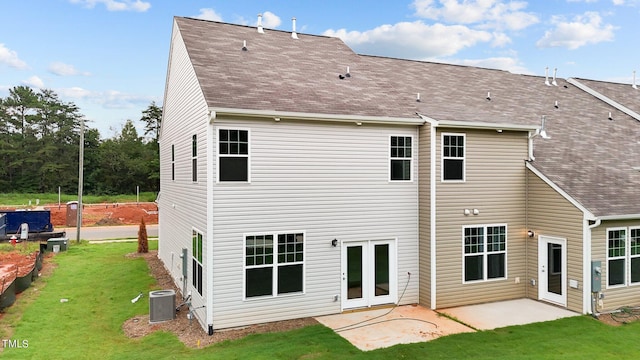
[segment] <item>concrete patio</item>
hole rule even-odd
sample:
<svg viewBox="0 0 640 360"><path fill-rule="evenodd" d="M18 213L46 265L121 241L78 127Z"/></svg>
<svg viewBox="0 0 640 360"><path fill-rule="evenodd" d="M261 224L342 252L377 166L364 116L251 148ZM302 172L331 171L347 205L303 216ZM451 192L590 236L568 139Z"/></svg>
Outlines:
<svg viewBox="0 0 640 360"><path fill-rule="evenodd" d="M514 300L444 309L437 312L419 305L412 305L348 312L340 314L324 316L315 318L322 324L332 329L360 349L365 351L388 347L399 344L403 344L428 341L442 336L479 330L488 330L506 326L519 325L553 320L565 317L581 315L549 304L529 299L518 299ZM446 317L456 318L459 322Z"/></svg>

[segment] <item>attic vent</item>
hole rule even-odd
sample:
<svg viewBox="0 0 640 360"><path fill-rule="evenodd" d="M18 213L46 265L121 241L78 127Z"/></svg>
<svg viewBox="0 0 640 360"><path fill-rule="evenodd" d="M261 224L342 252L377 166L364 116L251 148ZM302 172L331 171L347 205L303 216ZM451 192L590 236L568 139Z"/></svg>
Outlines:
<svg viewBox="0 0 640 360"><path fill-rule="evenodd" d="M294 16L292 19L292 32L291 37L294 39L298 39L298 36L296 30L296 19Z"/></svg>
<svg viewBox="0 0 640 360"><path fill-rule="evenodd" d="M416 98L416 102L421 102L420 94L418 91Z"/></svg>
<svg viewBox="0 0 640 360"><path fill-rule="evenodd" d="M262 23L262 14L258 14L258 16L257 29L258 33L264 33L264 29Z"/></svg>
<svg viewBox="0 0 640 360"><path fill-rule="evenodd" d="M638 89L637 85L636 84L636 72L634 69L633 74L632 88L634 89Z"/></svg>
<svg viewBox="0 0 640 360"><path fill-rule="evenodd" d="M556 82L557 72L557 68L554 68L554 70L552 82L551 84L554 86L557 86L557 80Z"/></svg>
<svg viewBox="0 0 640 360"><path fill-rule="evenodd" d="M244 39L243 44L242 51L246 51L248 50L247 45L247 41L245 40Z"/></svg>
<svg viewBox="0 0 640 360"><path fill-rule="evenodd" d="M487 93L486 100L490 101L491 99L491 95L490 91L488 92Z"/></svg>
<svg viewBox="0 0 640 360"><path fill-rule="evenodd" d="M549 68L547 66L545 69L545 85L547 86L551 86L550 82L549 81L549 77L548 72Z"/></svg>

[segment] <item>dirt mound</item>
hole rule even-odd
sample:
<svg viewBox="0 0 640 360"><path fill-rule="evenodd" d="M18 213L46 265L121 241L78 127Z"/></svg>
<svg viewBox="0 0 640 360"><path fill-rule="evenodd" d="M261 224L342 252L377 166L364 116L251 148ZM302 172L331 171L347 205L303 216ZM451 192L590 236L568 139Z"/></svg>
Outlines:
<svg viewBox="0 0 640 360"><path fill-rule="evenodd" d="M146 224L158 224L158 209L155 203L116 203L112 204L83 204L82 223L83 226L99 226L122 225L139 225L143 217ZM67 210L65 205L58 207L58 205L44 206L51 211L51 221L55 228L63 227L67 227Z"/></svg>

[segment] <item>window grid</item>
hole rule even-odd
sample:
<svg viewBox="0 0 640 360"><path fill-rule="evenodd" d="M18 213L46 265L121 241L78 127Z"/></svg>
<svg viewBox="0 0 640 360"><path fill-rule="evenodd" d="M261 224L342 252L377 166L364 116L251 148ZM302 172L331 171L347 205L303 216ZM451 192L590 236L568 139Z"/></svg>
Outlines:
<svg viewBox="0 0 640 360"><path fill-rule="evenodd" d="M273 235L260 235L256 236L246 236L246 266L256 266L269 265L273 264Z"/></svg>
<svg viewBox="0 0 640 360"><path fill-rule="evenodd" d="M411 181L412 155L412 136L391 136L390 143L390 180L395 181Z"/></svg>
<svg viewBox="0 0 640 360"><path fill-rule="evenodd" d="M217 182L250 182L249 145L249 130L231 129L218 129L218 143L217 147L218 151L218 171Z"/></svg>
<svg viewBox="0 0 640 360"><path fill-rule="evenodd" d="M615 229L607 229L607 286L623 286L627 285L627 253L626 249L627 235L626 228L619 228Z"/></svg>
<svg viewBox="0 0 640 360"><path fill-rule="evenodd" d="M465 181L465 168L466 164L465 155L465 134L452 134L442 133L441 173L441 181L461 182Z"/></svg>
<svg viewBox="0 0 640 360"><path fill-rule="evenodd" d="M468 282L483 281L495 279L502 279L506 277L506 248L507 234L505 225L485 226L464 227L463 238L464 255L463 256L464 276L463 281Z"/></svg>
<svg viewBox="0 0 640 360"><path fill-rule="evenodd" d="M281 233L283 234L249 235L245 236L245 298L267 296L276 296L303 292L304 282L304 233ZM277 242L274 248L274 238Z"/></svg>
<svg viewBox="0 0 640 360"><path fill-rule="evenodd" d="M197 183L197 136L195 133L192 137L192 181Z"/></svg>
<svg viewBox="0 0 640 360"><path fill-rule="evenodd" d="M221 155L248 155L248 130L237 130L221 129L219 132L220 139L219 140L219 151Z"/></svg>

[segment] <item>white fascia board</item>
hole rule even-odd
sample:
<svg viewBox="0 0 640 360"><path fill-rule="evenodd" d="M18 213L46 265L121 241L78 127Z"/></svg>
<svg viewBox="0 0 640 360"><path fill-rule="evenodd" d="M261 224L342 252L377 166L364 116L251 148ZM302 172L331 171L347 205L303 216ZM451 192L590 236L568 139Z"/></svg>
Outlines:
<svg viewBox="0 0 640 360"><path fill-rule="evenodd" d="M625 215L614 215L602 216L598 217L603 221L608 220L633 220L640 219L640 214L627 214Z"/></svg>
<svg viewBox="0 0 640 360"><path fill-rule="evenodd" d="M464 121L452 120L437 120L419 113L416 114L428 123L435 127L457 128L476 129L502 130L513 131L523 131L530 132L539 130L539 126L515 124L509 124L507 123L503 124L483 122Z"/></svg>
<svg viewBox="0 0 640 360"><path fill-rule="evenodd" d="M604 95L600 93L572 78L568 78L567 81L571 84L586 92L608 104L614 107L632 117L639 121L640 121L640 114L639 114L619 103Z"/></svg>
<svg viewBox="0 0 640 360"><path fill-rule="evenodd" d="M553 189L559 194L572 204L576 208L583 212L585 218L589 220L595 220L598 218L575 199L563 190L556 184L553 182L541 172L528 162L526 162L526 167Z"/></svg>
<svg viewBox="0 0 640 360"><path fill-rule="evenodd" d="M292 112L268 110L243 109L210 107L209 110L212 114L212 120L219 116L240 116L258 118L273 119L278 118L282 120L298 120L317 121L340 122L349 122L357 124L366 124L405 125L411 125L416 126L423 125L425 121L420 118L402 118L352 115L330 114L309 113L299 112Z"/></svg>

